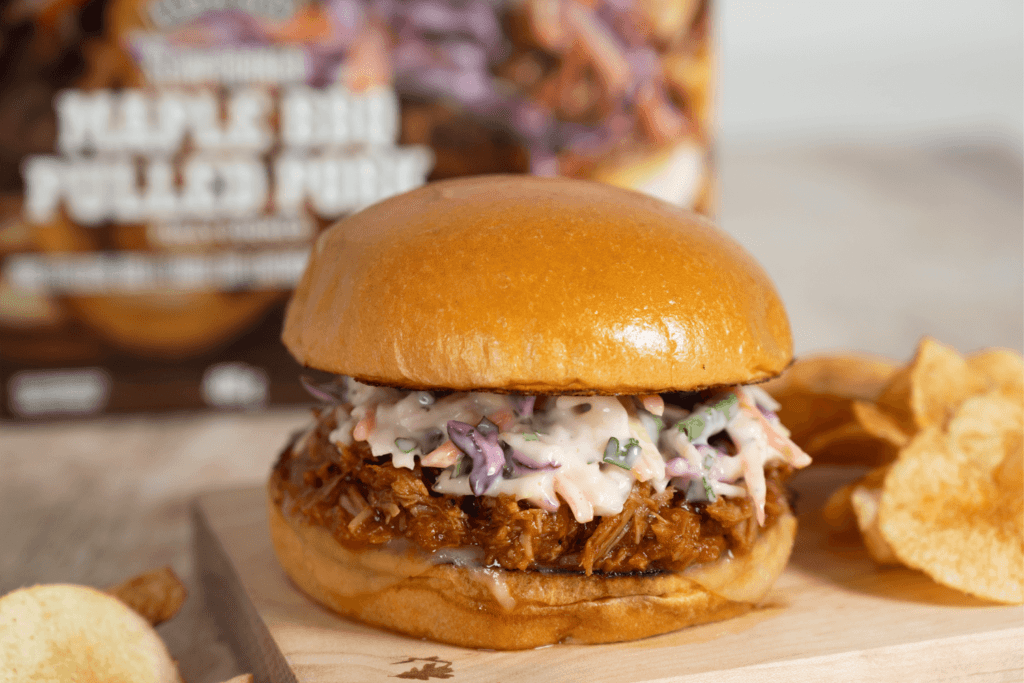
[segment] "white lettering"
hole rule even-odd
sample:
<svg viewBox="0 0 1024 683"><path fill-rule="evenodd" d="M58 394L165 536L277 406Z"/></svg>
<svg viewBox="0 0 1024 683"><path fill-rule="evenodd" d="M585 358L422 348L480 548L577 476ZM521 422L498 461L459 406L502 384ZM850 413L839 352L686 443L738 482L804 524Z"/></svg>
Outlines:
<svg viewBox="0 0 1024 683"><path fill-rule="evenodd" d="M56 101L56 108L59 123L58 138L58 147L61 152L69 155L103 149L106 143L106 135L111 126L112 104L110 91L101 90L91 93L76 91L61 92Z"/></svg>
<svg viewBox="0 0 1024 683"><path fill-rule="evenodd" d="M71 370L22 371L14 375L9 382L8 390L11 407L19 415L31 417L47 414L88 414L100 412L106 405L109 398L111 382L107 371L101 368L83 368Z"/></svg>
<svg viewBox="0 0 1024 683"><path fill-rule="evenodd" d="M171 220L181 218L241 218L255 216L265 211L269 192L266 167L259 158L223 156L195 155L185 160L182 169L183 182L180 190L175 186L174 168L168 159L151 159L143 165L146 186L139 186L135 163L129 159L33 157L26 166L27 197L26 214L32 221L41 222L53 219L62 200L71 219L84 225L94 225L107 221L126 223L147 220Z"/></svg>
<svg viewBox="0 0 1024 683"><path fill-rule="evenodd" d="M64 163L58 158L43 156L34 156L27 159L24 164L23 173L26 189L24 211L28 220L39 223L49 221L55 215L61 199L61 171Z"/></svg>
<svg viewBox="0 0 1024 683"><path fill-rule="evenodd" d="M301 212L307 201L322 217L336 217L422 185L433 163L433 153L426 147L409 146L368 154L323 154L311 157L286 155L277 159L274 167L275 205L279 213L289 215Z"/></svg>
<svg viewBox="0 0 1024 683"><path fill-rule="evenodd" d="M58 146L64 157L37 156L25 160L25 216L36 223L54 219L62 206L72 221L87 226L107 222L130 223L154 221L185 224L218 220L248 221L273 209L280 218L291 220L311 210L325 218L334 218L423 184L433 164L432 152L424 146L396 146L401 125L396 94L385 87L356 94L337 84L320 90L299 86L282 89L277 119L269 91L258 87L235 88L222 95L211 89L65 91L58 98L59 127ZM285 151L268 163L260 156L279 143ZM196 151L181 159L182 148ZM277 139L272 121L280 128Z"/></svg>
<svg viewBox="0 0 1024 683"><path fill-rule="evenodd" d="M213 92L204 91L192 93L168 91L155 95L139 90L126 90L118 94L102 90L89 93L68 90L58 97L59 130L58 147L65 156L95 153L172 153L181 147L188 133L198 148L206 150L240 150L263 151L271 146L273 139L269 126L270 102L264 90L244 89L230 93L227 100L227 121L222 125L218 99Z"/></svg>
<svg viewBox="0 0 1024 683"><path fill-rule="evenodd" d="M286 46L278 47L247 47L202 49L177 47L158 36L138 36L133 40L140 57L140 65L150 83L157 85L211 84L216 83L225 85L302 83L308 79L305 53L300 49Z"/></svg>
<svg viewBox="0 0 1024 683"><path fill-rule="evenodd" d="M213 11L236 10L278 21L282 21L293 15L295 8L295 0L158 0L149 5L150 17L158 27L164 28L197 18L203 13Z"/></svg>
<svg viewBox="0 0 1024 683"><path fill-rule="evenodd" d="M120 252L51 254L20 253L9 256L4 261L3 276L15 289L56 294L93 295L129 293L159 289L190 291L214 289L244 289L253 290L291 288L298 282L308 259L308 247L291 249L248 251L224 251L213 254L180 255L124 251Z"/></svg>
<svg viewBox="0 0 1024 683"><path fill-rule="evenodd" d="M281 102L281 137L285 145L293 148L322 147L337 147L353 145L380 146L393 146L397 142L400 122L397 98L393 90L377 89L357 95L338 85L317 90L306 87L293 87L286 91Z"/></svg>

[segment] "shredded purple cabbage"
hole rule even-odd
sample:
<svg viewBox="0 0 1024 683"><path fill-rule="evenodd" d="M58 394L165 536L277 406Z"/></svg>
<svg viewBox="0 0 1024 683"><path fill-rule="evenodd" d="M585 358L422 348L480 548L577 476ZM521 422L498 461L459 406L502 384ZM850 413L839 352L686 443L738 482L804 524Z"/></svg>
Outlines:
<svg viewBox="0 0 1024 683"><path fill-rule="evenodd" d="M714 480L722 480L723 475L719 459L725 454L710 445L698 444L694 446L702 458L701 465L695 465L685 458L677 457L666 462L666 473L671 477L677 477L686 480L692 480L704 477Z"/></svg>
<svg viewBox="0 0 1024 683"><path fill-rule="evenodd" d="M685 458L681 457L677 457L666 462L666 473L671 477L679 477L687 479L695 478L701 476L702 472Z"/></svg>
<svg viewBox="0 0 1024 683"><path fill-rule="evenodd" d="M542 463L514 449L506 443L501 442L503 449L505 460L505 464L503 468L503 477L507 479L515 478L543 471L553 471L561 466L556 463Z"/></svg>
<svg viewBox="0 0 1024 683"><path fill-rule="evenodd" d="M485 435L468 423L452 420L447 423L448 436L458 449L472 460L472 468L469 474L470 486L474 495L484 495L501 475L505 464L505 456L498 442L498 435L496 431Z"/></svg>
<svg viewBox="0 0 1024 683"><path fill-rule="evenodd" d="M515 411L522 417L528 417L532 416L537 396L514 396L511 400Z"/></svg>
<svg viewBox="0 0 1024 683"><path fill-rule="evenodd" d="M696 444L695 447L702 457L702 459L706 462L708 458L716 459L722 455L722 452L712 446L705 444Z"/></svg>
<svg viewBox="0 0 1024 683"><path fill-rule="evenodd" d="M300 382L306 391L313 397L320 401L327 403L336 403L344 400L344 388L338 381L318 382L311 377L306 375L300 375Z"/></svg>

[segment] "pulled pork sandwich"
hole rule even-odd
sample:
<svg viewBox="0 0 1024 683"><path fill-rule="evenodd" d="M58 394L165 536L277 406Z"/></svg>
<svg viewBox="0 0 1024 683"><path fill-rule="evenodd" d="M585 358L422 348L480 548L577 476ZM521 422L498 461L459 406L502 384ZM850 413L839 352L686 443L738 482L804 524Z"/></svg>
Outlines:
<svg viewBox="0 0 1024 683"><path fill-rule="evenodd" d="M287 445L269 479L269 513L273 542L284 569L303 591L340 614L406 634L470 647L519 649L566 641L595 643L635 639L735 615L758 603L781 572L790 554L796 526L782 483L792 470L810 463L775 416L776 403L754 384L779 374L791 360L791 336L784 309L766 273L738 245L697 215L640 194L583 181L506 176L443 181L379 203L335 225L320 238L286 316L283 339L300 363L338 376L309 388L324 401L312 426Z"/></svg>

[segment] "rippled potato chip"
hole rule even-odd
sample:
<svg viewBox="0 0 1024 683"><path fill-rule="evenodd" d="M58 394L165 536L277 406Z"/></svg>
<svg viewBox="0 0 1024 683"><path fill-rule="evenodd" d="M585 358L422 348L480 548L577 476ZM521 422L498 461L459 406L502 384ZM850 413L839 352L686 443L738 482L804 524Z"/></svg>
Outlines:
<svg viewBox="0 0 1024 683"><path fill-rule="evenodd" d="M997 390L967 399L945 429L933 424L925 427L902 452L884 480L878 511L880 532L900 561L931 576L937 582L986 599L1012 603L1024 603L1024 486L1022 438L1024 431L1024 402Z"/></svg>
<svg viewBox="0 0 1024 683"><path fill-rule="evenodd" d="M883 536L880 529L878 512L883 486L889 467L880 467L871 472L859 482L852 486L849 495L851 508L865 545L872 558L877 562L884 565L896 565L901 564L889 544Z"/></svg>
<svg viewBox="0 0 1024 683"><path fill-rule="evenodd" d="M850 421L828 430L809 436L801 446L806 453L818 464L850 465L875 467L889 463L895 458L898 451L896 446L872 433L851 417Z"/></svg>
<svg viewBox="0 0 1024 683"><path fill-rule="evenodd" d="M827 525L836 531L845 531L855 526L857 521L851 503L851 495L858 482L852 482L841 487L833 492L821 509L821 514Z"/></svg>
<svg viewBox="0 0 1024 683"><path fill-rule="evenodd" d="M146 619L150 624L155 626L168 620L175 616L181 608L187 597L187 589L170 567L164 567L156 570L138 575L112 587L107 588L106 592L118 598Z"/></svg>
<svg viewBox="0 0 1024 683"><path fill-rule="evenodd" d="M0 598L0 681L98 681L144 683L181 683L176 664L157 633L144 618L115 597L88 587L65 584L47 584L18 589Z"/></svg>
<svg viewBox="0 0 1024 683"><path fill-rule="evenodd" d="M823 507L821 513L826 523L835 531L844 531L857 527L871 557L878 563L887 565L900 564L887 542L881 534L878 521L878 508L884 479L889 467L885 466L873 470L859 480L846 485L835 491Z"/></svg>
<svg viewBox="0 0 1024 683"><path fill-rule="evenodd" d="M896 448L902 448L910 442L910 436L892 416L888 414L873 403L865 401L856 401L853 406L853 414L858 425L868 434Z"/></svg>
<svg viewBox="0 0 1024 683"><path fill-rule="evenodd" d="M1024 400L1024 359L1018 354L1007 349L994 348L986 350L970 356L966 360L967 365L975 372L982 376L991 386L1012 397L1016 396Z"/></svg>
<svg viewBox="0 0 1024 683"><path fill-rule="evenodd" d="M781 376L763 385L769 392L782 394L801 392L857 399L874 399L899 367L893 360L876 356L857 354L839 354L814 356L798 359Z"/></svg>
<svg viewBox="0 0 1024 683"><path fill-rule="evenodd" d="M926 336L920 343L911 364L893 375L876 401L880 408L892 416L904 432L911 434L931 426L944 426L956 410L968 397L984 391L988 385L984 376L973 370L956 350Z"/></svg>
<svg viewBox="0 0 1024 683"><path fill-rule="evenodd" d="M815 452L807 451L813 457L818 456L820 462L834 462L845 463L845 453L858 452L864 444L858 440L864 438L864 433L848 426L854 424L853 405L856 400L873 400L883 388L896 369L895 363L887 359L861 355L846 354L831 356L815 356L798 360L780 377L765 384L764 388L783 405L779 413L780 420L790 429L793 440L805 450L809 447Z"/></svg>

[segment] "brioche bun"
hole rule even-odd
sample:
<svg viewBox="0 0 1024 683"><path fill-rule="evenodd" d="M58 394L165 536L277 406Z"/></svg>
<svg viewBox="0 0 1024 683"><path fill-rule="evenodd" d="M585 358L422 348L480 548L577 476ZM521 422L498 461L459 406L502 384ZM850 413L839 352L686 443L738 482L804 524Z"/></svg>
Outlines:
<svg viewBox="0 0 1024 683"><path fill-rule="evenodd" d="M577 573L548 573L430 563L413 554L401 554L384 549L350 550L338 543L326 529L295 519L287 519L270 494L268 504L271 536L278 559L291 580L316 601L342 615L376 626L414 636L461 646L504 650L527 649L560 642L599 643L633 640L732 617L748 611L762 599L785 566L791 551L797 524L792 514L785 514L761 534L749 554L682 572L606 576Z"/></svg>
<svg viewBox="0 0 1024 683"><path fill-rule="evenodd" d="M320 237L286 314L283 341L302 364L369 383L403 388L542 394L652 394L751 383L778 375L791 361L792 342L785 310L767 275L741 247L699 215L635 192L586 181L515 176L492 176L438 182L377 204L338 223ZM379 545L363 548L341 544L321 517L278 505L280 462L270 485L269 516L273 544L282 566L298 587L320 603L345 616L394 631L463 646L521 650L559 642L601 643L637 639L740 614L760 601L787 564L797 524L788 508L755 533L749 552L679 571L609 574L432 562L414 546L407 554Z"/></svg>
<svg viewBox="0 0 1024 683"><path fill-rule="evenodd" d="M791 360L792 342L786 312L768 276L750 255L703 217L641 194L585 181L514 176L491 176L438 182L381 202L338 223L320 237L287 312L282 340L301 364L369 383L419 389L437 388L530 393L643 394L755 382L778 375Z"/></svg>

